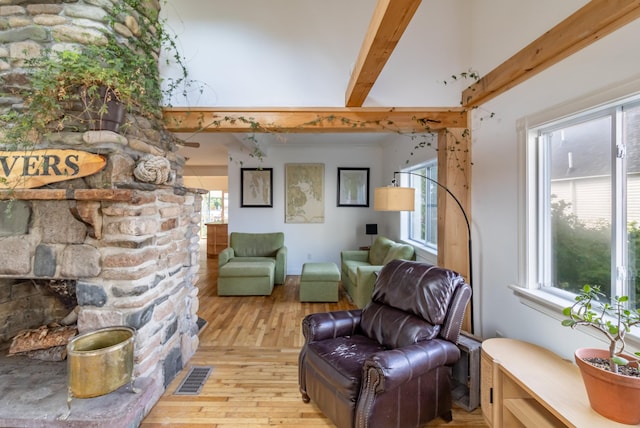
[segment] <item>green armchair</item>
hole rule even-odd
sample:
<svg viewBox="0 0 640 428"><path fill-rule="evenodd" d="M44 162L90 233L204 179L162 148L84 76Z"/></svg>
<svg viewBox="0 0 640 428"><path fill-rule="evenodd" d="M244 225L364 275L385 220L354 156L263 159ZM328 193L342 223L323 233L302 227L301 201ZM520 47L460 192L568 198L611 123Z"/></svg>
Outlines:
<svg viewBox="0 0 640 428"><path fill-rule="evenodd" d="M373 243L369 250L347 250L341 252L341 278L343 286L356 306L362 308L370 302L378 272L390 261L396 259L415 260L415 255L414 248L410 245L395 242L383 236L379 236Z"/></svg>
<svg viewBox="0 0 640 428"><path fill-rule="evenodd" d="M287 248L284 244L284 233L280 232L268 233L250 233L232 232L230 235L230 245L221 252L218 257L219 267L221 268L228 263L241 262L260 262L271 261L275 263L274 274L274 284L284 284L286 275Z"/></svg>

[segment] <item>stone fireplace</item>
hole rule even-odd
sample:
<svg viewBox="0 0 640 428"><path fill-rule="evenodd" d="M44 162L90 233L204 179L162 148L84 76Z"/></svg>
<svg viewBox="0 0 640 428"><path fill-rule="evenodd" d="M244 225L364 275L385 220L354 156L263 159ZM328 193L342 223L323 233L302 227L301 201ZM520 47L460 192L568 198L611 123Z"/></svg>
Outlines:
<svg viewBox="0 0 640 428"><path fill-rule="evenodd" d="M107 161L104 169L92 175L37 187L0 190L0 351L20 331L59 321L77 306L77 327L80 333L104 327L124 325L136 329L133 375L147 388L145 413L198 348L198 301L196 284L198 271L199 232L201 191L182 187L184 159L176 153L180 142L164 130L160 121L128 113L127 124L118 132L80 129L57 132L37 144L37 149L71 149L100 155ZM37 2L21 1L1 2L0 11L0 85L4 96L0 97L0 108L5 110L21 103L10 91L20 79L22 61L30 55L38 55L46 49L58 49L86 42L85 31L115 31L130 35L139 27L135 21L146 18L135 13L119 17L116 25L108 26L106 17L117 1L88 1L66 2L41 0ZM135 171L142 163L162 160L164 180L141 180ZM159 2L145 1L146 8L160 9ZM65 283L64 297L55 287L61 283ZM1 372L2 382L11 381Z"/></svg>
<svg viewBox="0 0 640 428"><path fill-rule="evenodd" d="M61 319L70 311L43 280L73 280L78 307L78 328L80 332L116 325L126 325L137 329L135 376L158 376L159 370L166 385L197 349L197 276L198 231L200 196L170 185L153 190L111 189L34 189L15 191L20 199L0 203L3 214L0 226L0 340L7 341L22 329L33 328Z"/></svg>

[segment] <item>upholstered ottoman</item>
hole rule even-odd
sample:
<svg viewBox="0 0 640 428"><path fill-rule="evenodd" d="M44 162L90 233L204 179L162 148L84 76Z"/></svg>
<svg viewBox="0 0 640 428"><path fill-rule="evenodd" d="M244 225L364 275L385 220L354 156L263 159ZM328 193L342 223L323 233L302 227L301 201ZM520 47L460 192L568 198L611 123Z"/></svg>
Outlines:
<svg viewBox="0 0 640 428"><path fill-rule="evenodd" d="M274 278L275 262L271 261L253 261L249 262L237 261L233 261L224 265L219 269L218 282L218 296L239 295L271 295L274 284Z"/></svg>
<svg viewBox="0 0 640 428"><path fill-rule="evenodd" d="M300 280L300 302L337 302L339 299L339 290L340 272L337 266L333 263L304 263Z"/></svg>

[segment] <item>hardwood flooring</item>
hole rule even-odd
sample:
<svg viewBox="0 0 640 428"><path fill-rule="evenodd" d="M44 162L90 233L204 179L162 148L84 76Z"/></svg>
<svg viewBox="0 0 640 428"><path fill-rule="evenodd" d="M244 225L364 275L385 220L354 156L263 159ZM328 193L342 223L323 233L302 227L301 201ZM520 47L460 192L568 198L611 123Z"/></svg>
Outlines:
<svg viewBox="0 0 640 428"><path fill-rule="evenodd" d="M288 276L285 284L276 286L271 296L217 297L217 260L201 257L199 283L199 316L208 322L201 332L199 349L184 369L169 386L163 396L141 424L142 428L165 427L253 428L270 427L334 427L313 403L303 404L298 388L297 371L299 350L303 343L300 323L305 314L354 308L341 288L339 303L300 303L298 298L299 288L299 276ZM192 366L210 366L214 369L198 396L173 395ZM454 420L449 424L438 418L424 427L486 427L479 408L471 413L454 406Z"/></svg>

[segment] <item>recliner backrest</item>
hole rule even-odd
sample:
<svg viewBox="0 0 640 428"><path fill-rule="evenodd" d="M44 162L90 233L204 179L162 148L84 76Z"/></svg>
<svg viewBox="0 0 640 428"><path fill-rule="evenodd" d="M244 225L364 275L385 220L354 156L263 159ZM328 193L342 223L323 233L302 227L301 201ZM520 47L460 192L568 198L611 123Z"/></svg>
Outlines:
<svg viewBox="0 0 640 428"><path fill-rule="evenodd" d="M371 302L363 309L361 327L368 336L387 346L396 347L419 341L432 339L440 334L444 324L442 337L453 342L457 341L461 319L452 324L446 322L453 303L457 304L462 302L466 305L470 292L469 286L465 284L463 277L453 271L424 263L404 260L393 260L383 267L375 284ZM460 310L465 311L463 307L457 309L456 316L461 316Z"/></svg>

